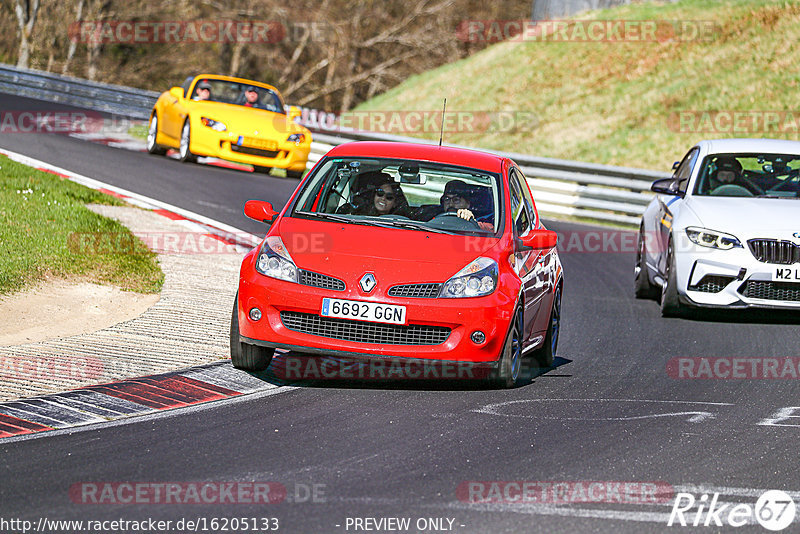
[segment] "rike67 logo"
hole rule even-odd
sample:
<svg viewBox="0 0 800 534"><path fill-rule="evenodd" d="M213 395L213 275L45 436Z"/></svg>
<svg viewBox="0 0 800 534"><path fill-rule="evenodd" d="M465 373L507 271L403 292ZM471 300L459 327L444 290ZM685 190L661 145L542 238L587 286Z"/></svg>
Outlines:
<svg viewBox="0 0 800 534"><path fill-rule="evenodd" d="M718 527L728 526L735 527L758 524L769 531L781 531L790 525L794 520L796 513L796 506L791 496L782 490L770 490L763 493L758 499L754 506L748 503L741 503L719 502L719 493L714 493L710 499L708 494L704 494L698 498L690 493L677 493L667 526Z"/></svg>

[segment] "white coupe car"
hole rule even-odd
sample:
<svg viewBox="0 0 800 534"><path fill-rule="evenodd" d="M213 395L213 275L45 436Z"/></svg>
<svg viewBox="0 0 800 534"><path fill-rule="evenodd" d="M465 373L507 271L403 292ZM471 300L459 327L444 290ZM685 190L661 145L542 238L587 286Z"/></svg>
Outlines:
<svg viewBox="0 0 800 534"><path fill-rule="evenodd" d="M800 142L763 139L727 139L703 141L694 146L681 161L675 163L673 177L654 182L651 188L657 194L647 207L641 223L635 272L635 293L638 298L660 298L663 316L679 316L689 307L730 308L756 307L761 308L800 309Z"/></svg>

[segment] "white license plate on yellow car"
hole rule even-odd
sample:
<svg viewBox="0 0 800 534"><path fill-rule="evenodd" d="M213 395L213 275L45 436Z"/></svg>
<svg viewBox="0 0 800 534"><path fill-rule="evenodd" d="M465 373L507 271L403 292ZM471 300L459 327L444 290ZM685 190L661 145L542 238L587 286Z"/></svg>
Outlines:
<svg viewBox="0 0 800 534"><path fill-rule="evenodd" d="M277 149L277 142L273 140L260 139L241 136L240 135L237 141L237 145L260 149L273 151Z"/></svg>
<svg viewBox="0 0 800 534"><path fill-rule="evenodd" d="M795 266L793 267L777 267L773 273L773 281L792 282L800 282L800 267Z"/></svg>
<svg viewBox="0 0 800 534"><path fill-rule="evenodd" d="M406 307L402 306L378 303L329 298L323 298L320 315L324 317L328 317L384 323L397 324L405 324L406 318Z"/></svg>

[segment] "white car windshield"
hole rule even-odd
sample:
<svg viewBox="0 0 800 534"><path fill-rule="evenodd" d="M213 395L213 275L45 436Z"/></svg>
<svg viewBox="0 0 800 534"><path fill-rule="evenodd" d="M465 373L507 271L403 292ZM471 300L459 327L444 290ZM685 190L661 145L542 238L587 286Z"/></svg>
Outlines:
<svg viewBox="0 0 800 534"><path fill-rule="evenodd" d="M715 154L707 156L703 161L693 194L703 196L730 197L793 198L800 198L800 155L792 154Z"/></svg>
<svg viewBox="0 0 800 534"><path fill-rule="evenodd" d="M374 158L330 158L322 163L304 186L292 214L298 216L309 216L355 224L365 224L449 233L494 234L500 227L501 199L498 175L484 171L423 161Z"/></svg>

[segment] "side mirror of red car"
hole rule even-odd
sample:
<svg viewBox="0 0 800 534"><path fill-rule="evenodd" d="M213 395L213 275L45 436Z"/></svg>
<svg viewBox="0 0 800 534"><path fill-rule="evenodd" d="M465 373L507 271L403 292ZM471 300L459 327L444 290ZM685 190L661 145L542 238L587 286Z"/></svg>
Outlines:
<svg viewBox="0 0 800 534"><path fill-rule="evenodd" d="M557 243L557 233L550 230L533 230L521 239L522 246L529 249L549 249L555 247Z"/></svg>
<svg viewBox="0 0 800 534"><path fill-rule="evenodd" d="M268 223L272 223L278 212L275 211L270 202L255 200L250 200L245 203L244 209L244 213L247 217L260 222Z"/></svg>

